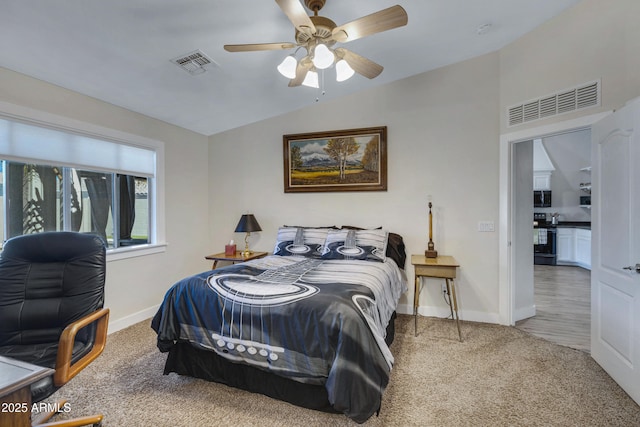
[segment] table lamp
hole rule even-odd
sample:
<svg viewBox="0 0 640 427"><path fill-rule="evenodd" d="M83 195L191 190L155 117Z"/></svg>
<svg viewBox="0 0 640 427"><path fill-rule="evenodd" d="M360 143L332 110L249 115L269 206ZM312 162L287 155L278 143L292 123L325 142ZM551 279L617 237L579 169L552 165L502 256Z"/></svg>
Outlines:
<svg viewBox="0 0 640 427"><path fill-rule="evenodd" d="M428 201L429 212L428 214L429 222L429 237L428 248L425 252L425 258L437 258L437 251L435 250L435 246L432 239L433 235L433 229L432 220L433 222L432 213L432 207L431 196L428 196L429 203Z"/></svg>
<svg viewBox="0 0 640 427"><path fill-rule="evenodd" d="M243 214L240 219L236 227L235 232L246 232L245 241L245 248L242 254L243 257L247 257L252 253L249 249L248 240L251 232L262 231L261 228L253 214Z"/></svg>

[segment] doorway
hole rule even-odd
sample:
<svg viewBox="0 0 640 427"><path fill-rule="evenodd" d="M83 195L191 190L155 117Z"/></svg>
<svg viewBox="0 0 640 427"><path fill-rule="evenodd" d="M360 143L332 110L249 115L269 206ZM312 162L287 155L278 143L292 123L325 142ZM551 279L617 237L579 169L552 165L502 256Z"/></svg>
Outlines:
<svg viewBox="0 0 640 427"><path fill-rule="evenodd" d="M516 306L517 287L523 284L529 289L533 289L533 273L528 282L519 277L518 264L531 262L532 256L532 243L530 239L524 238L518 238L518 222L523 220L530 223L531 214L530 207L525 210L517 202L516 184L514 180L514 172L513 153L517 143L578 130L589 129L592 124L609 114L605 112L579 118L502 135L500 141L500 239L499 268L500 294L500 320L502 324L515 325L518 313L522 313L522 306L528 305L535 307L533 290L529 295L525 295L529 302L523 302L520 298Z"/></svg>
<svg viewBox="0 0 640 427"><path fill-rule="evenodd" d="M587 187L590 183L591 145L591 133L589 127L545 136L513 144L512 168L513 172L514 210L520 218L516 219L514 239L516 248L523 246L520 240L528 241L531 246L533 233L534 254L519 257L515 266L518 270L515 291L515 319L517 328L556 343L589 352L590 342L590 207L586 202ZM546 194L547 203L538 203L536 192ZM580 250L576 247L580 237Z"/></svg>

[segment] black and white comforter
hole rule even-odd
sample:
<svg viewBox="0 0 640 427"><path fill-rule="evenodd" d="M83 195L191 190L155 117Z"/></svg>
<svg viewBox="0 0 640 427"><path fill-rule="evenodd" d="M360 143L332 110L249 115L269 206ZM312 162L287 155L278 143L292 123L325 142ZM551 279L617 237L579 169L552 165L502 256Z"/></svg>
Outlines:
<svg viewBox="0 0 640 427"><path fill-rule="evenodd" d="M248 364L300 382L325 386L333 408L362 423L379 409L382 393L388 383L393 357L384 340L386 327L406 286L405 276L391 258L384 262L311 259L291 256L269 256L265 258L206 272L181 280L170 289L151 324L158 336L158 348L167 352L176 341L187 341L197 348L209 350L234 362Z"/></svg>

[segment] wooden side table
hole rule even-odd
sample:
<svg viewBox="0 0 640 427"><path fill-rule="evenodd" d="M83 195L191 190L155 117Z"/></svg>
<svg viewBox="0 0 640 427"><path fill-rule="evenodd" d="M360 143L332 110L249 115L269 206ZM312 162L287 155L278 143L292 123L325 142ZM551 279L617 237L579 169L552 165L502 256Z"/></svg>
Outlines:
<svg viewBox="0 0 640 427"><path fill-rule="evenodd" d="M234 263L241 262L245 262L254 259L262 258L266 256L269 252L251 252L251 254L247 256L243 256L243 251L236 251L234 255L227 255L223 252L215 254L205 256L205 259L213 261L212 269L216 269L218 261L226 261Z"/></svg>
<svg viewBox="0 0 640 427"><path fill-rule="evenodd" d="M30 385L35 382L45 377L53 374L54 370L49 368L42 367L6 357L0 355L0 403L3 407L0 411L0 426L8 427L31 426L31 396Z"/></svg>
<svg viewBox="0 0 640 427"><path fill-rule="evenodd" d="M456 324L459 336L459 339L462 343L462 337L460 328L454 279L456 276L456 271L459 265L455 259L451 256L438 256L435 258L426 258L423 254L411 256L411 262L414 266L415 278L414 301L414 332L417 337L417 323L418 315L419 297L422 287L422 277L445 279L447 291L449 297L449 305L452 317Z"/></svg>

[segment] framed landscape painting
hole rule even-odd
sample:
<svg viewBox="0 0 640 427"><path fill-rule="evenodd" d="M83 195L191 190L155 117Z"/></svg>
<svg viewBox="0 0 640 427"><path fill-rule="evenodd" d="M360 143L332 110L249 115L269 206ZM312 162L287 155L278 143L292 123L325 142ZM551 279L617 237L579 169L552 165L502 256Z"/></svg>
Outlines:
<svg viewBox="0 0 640 427"><path fill-rule="evenodd" d="M371 191L387 191L387 127L378 127L287 135L283 135L284 155L284 193L299 192Z"/></svg>

